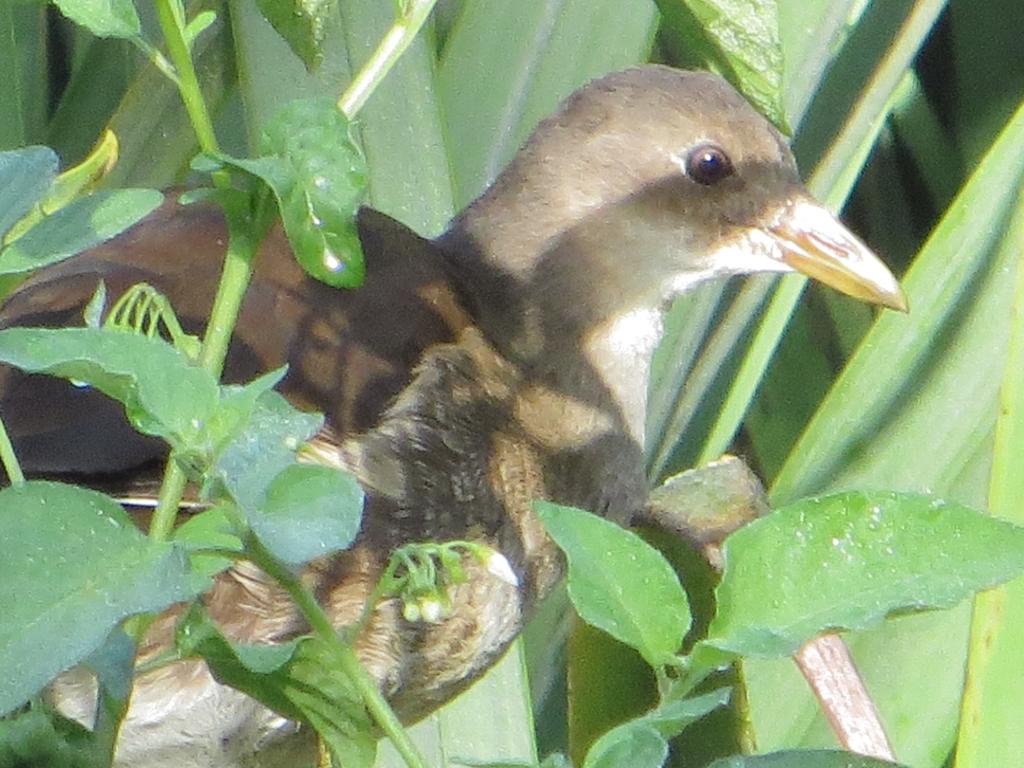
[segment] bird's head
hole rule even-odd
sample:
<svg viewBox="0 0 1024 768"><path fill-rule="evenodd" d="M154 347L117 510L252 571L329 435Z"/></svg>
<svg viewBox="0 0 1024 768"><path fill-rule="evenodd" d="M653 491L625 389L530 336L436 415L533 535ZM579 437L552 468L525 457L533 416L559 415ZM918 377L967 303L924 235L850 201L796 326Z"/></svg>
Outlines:
<svg viewBox="0 0 1024 768"><path fill-rule="evenodd" d="M493 187L463 215L463 224L506 273L541 289L548 284L563 292L567 281L582 284L593 311L629 309L620 303L649 304L654 297L668 298L709 277L762 272L801 272L851 296L901 310L907 305L898 283L882 262L804 189L785 139L724 80L713 74L681 71L659 66L643 66L608 75L580 89L540 126Z"/></svg>

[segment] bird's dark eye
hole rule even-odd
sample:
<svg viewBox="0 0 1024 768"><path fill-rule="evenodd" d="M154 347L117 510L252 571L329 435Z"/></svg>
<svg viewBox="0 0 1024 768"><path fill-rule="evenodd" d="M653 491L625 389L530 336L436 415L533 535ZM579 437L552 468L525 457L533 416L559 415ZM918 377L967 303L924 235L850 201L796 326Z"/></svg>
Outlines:
<svg viewBox="0 0 1024 768"><path fill-rule="evenodd" d="M722 148L713 144L702 144L689 151L685 160L685 172L692 179L698 183L707 186L713 185L733 174L734 170L730 158Z"/></svg>

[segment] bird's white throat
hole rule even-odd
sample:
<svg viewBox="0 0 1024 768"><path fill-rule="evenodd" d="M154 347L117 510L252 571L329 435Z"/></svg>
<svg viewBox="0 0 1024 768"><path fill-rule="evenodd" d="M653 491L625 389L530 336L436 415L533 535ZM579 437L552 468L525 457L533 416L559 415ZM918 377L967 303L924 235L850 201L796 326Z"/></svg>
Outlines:
<svg viewBox="0 0 1024 768"><path fill-rule="evenodd" d="M659 308L641 307L616 316L598 326L585 338L585 353L588 360L598 373L621 412L630 435L640 446L644 445L648 381L652 357L663 333L663 311Z"/></svg>

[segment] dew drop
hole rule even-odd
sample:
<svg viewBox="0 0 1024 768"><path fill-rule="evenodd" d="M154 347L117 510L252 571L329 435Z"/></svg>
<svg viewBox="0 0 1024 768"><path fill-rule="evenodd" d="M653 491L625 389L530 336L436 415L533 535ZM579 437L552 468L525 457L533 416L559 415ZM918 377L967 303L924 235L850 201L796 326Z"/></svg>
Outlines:
<svg viewBox="0 0 1024 768"><path fill-rule="evenodd" d="M343 268L343 264L339 258L329 249L325 249L323 260L324 266L329 270L333 272L339 271Z"/></svg>

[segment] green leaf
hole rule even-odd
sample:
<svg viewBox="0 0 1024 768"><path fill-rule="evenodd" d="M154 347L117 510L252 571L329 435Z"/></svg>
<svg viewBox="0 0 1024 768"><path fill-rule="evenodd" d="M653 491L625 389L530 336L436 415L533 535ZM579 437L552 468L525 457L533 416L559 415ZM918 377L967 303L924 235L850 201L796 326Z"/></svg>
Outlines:
<svg viewBox="0 0 1024 768"><path fill-rule="evenodd" d="M124 404L128 418L140 432L165 438L176 448L194 450L203 426L215 413L219 397L217 384L208 372L192 365L184 355L163 341L123 332L83 328L46 329L13 328L0 331L0 361L30 372L53 374L92 386Z"/></svg>
<svg viewBox="0 0 1024 768"><path fill-rule="evenodd" d="M243 544L224 506L217 506L189 516L185 523L175 529L171 539L178 543L189 554L192 572L201 579L202 588L208 587L212 577L229 567L233 561L230 557L220 554L209 553L210 549L242 553Z"/></svg>
<svg viewBox="0 0 1024 768"><path fill-rule="evenodd" d="M315 638L305 638L284 644L252 646L231 643L224 638L200 608L193 607L179 626L176 638L177 647L183 655L202 655L217 679L255 698L284 716L312 725L329 746L338 764L351 768L369 768L375 756L377 736L372 730L370 719L358 694L338 668L327 648Z"/></svg>
<svg viewBox="0 0 1024 768"><path fill-rule="evenodd" d="M271 391L287 372L287 366L282 367L262 375L244 385L228 385L220 387L220 404L207 425L211 456L218 454L247 430L255 414L263 410L261 403L267 398L272 398Z"/></svg>
<svg viewBox="0 0 1024 768"><path fill-rule="evenodd" d="M217 15L215 11L209 10L205 11L201 11L186 24L183 35L190 48L193 46L197 38L217 21Z"/></svg>
<svg viewBox="0 0 1024 768"><path fill-rule="evenodd" d="M724 688L713 692L692 698L669 701L639 717L617 726L600 737L591 747L587 754L584 766L631 766L630 762L620 762L620 756L629 756L631 748L650 749L650 759L654 760L659 753L654 750L655 742L649 735L653 732L667 746L667 741L679 735L685 728L716 709L729 703L730 689ZM660 766L664 760L663 754L660 762L640 763L636 765Z"/></svg>
<svg viewBox="0 0 1024 768"><path fill-rule="evenodd" d="M52 0L62 13L76 23L87 28L91 32L98 37L139 38L141 33L140 22L132 0Z"/></svg>
<svg viewBox="0 0 1024 768"><path fill-rule="evenodd" d="M221 482L245 514L251 514L261 507L271 483L284 468L294 464L298 448L317 432L323 423L323 417L318 414L306 414L295 409L277 392L267 391L257 400L251 417L244 430L221 450L209 475L209 480Z"/></svg>
<svg viewBox="0 0 1024 768"><path fill-rule="evenodd" d="M123 189L98 192L79 199L43 219L10 245L0 251L0 274L13 274L26 272L58 262L110 239L131 226L157 208L164 197L157 190L135 189Z"/></svg>
<svg viewBox="0 0 1024 768"><path fill-rule="evenodd" d="M753 756L737 756L719 759L712 763L708 768L898 768L898 764L835 750L793 750Z"/></svg>
<svg viewBox="0 0 1024 768"><path fill-rule="evenodd" d="M535 502L535 509L551 537L566 554L569 566L568 579L569 595L580 616L586 621L634 648L653 666L670 663L691 623L687 599L675 573L661 554L635 534L588 512L545 502Z"/></svg>
<svg viewBox="0 0 1024 768"><path fill-rule="evenodd" d="M25 766L36 768L93 768L97 765L94 755L94 741L91 733L76 722L53 716L41 707L33 707L27 711L0 719L0 765L21 768Z"/></svg>
<svg viewBox="0 0 1024 768"><path fill-rule="evenodd" d="M257 399L250 423L220 452L209 478L220 482L237 503L258 537L275 556L289 563L299 563L348 546L358 531L361 519L363 491L352 476L335 468L310 464L296 464L296 452L304 442L315 434L323 423L323 416L299 412L275 392L267 391Z"/></svg>
<svg viewBox="0 0 1024 768"><path fill-rule="evenodd" d="M704 643L736 654L763 657L788 655L817 634L830 629L860 629L874 625L891 612L952 606L975 591L986 589L1024 572L1024 529L987 517L969 508L918 494L851 492L796 502L752 523L728 537L723 547L724 571L717 593L718 608Z"/></svg>
<svg viewBox="0 0 1024 768"><path fill-rule="evenodd" d="M0 238L4 235L14 224L31 210L33 205L44 197L58 173L59 163L56 153L47 147L35 146L0 153Z"/></svg>
<svg viewBox="0 0 1024 768"><path fill-rule="evenodd" d="M175 544L149 542L116 501L94 491L50 482L32 481L0 491L0 534L4 543L4 555L0 562L0 663L6 672L0 679L0 713L5 713L29 699L59 672L77 663L97 649L117 623L131 614L157 610L192 596L184 554Z"/></svg>
<svg viewBox="0 0 1024 768"><path fill-rule="evenodd" d="M365 275L362 250L354 217L365 195L367 172L363 155L351 138L350 123L331 100L311 99L290 103L268 123L261 136L259 150L262 156L255 159L238 159L218 154L217 160L257 177L270 187L278 203L286 234L298 261L309 274L331 286L352 287L360 285Z"/></svg>
<svg viewBox="0 0 1024 768"><path fill-rule="evenodd" d="M663 16L666 39L687 62L712 69L726 77L764 114L783 130L789 132L782 100L783 55L779 31L777 0L656 0Z"/></svg>
<svg viewBox="0 0 1024 768"><path fill-rule="evenodd" d="M298 564L350 546L359 530L363 503L363 491L352 475L331 467L308 464L296 464L286 468L277 475L268 487L265 501L258 512L249 517L254 531L261 541L276 557L289 564Z"/></svg>
<svg viewBox="0 0 1024 768"><path fill-rule="evenodd" d="M127 711L132 688L136 647L134 642L121 627L117 627L108 636L102 646L85 660L84 665L95 675L99 694L97 698L98 710L90 736L96 764L109 764L113 760L119 727Z"/></svg>
<svg viewBox="0 0 1024 768"><path fill-rule="evenodd" d="M637 721L631 721L610 732L596 742L588 751L583 768L661 768L668 756L668 743L657 730L645 723Z"/></svg>
<svg viewBox="0 0 1024 768"><path fill-rule="evenodd" d="M336 4L336 0L256 0L261 13L288 44L291 49L303 62L309 71L317 69L323 58L323 45L326 35L326 27L331 12Z"/></svg>

